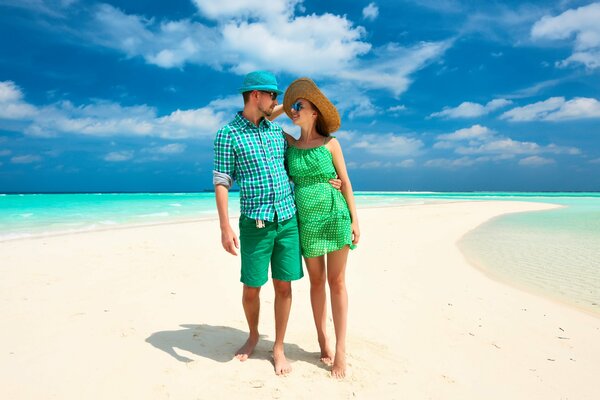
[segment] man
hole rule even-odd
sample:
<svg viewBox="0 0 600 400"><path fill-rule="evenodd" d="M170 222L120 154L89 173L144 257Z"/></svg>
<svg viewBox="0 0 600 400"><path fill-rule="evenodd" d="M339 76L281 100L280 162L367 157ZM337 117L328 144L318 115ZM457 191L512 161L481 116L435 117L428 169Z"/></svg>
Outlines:
<svg viewBox="0 0 600 400"><path fill-rule="evenodd" d="M247 74L239 91L243 94L244 108L233 120L218 131L214 143L215 158L213 175L221 232L221 239L224 249L233 255L237 255L236 248L241 252L241 281L244 285L242 302L249 329L249 336L246 342L236 353L236 358L244 362L252 353L259 339L258 327L260 304L259 297L261 286L267 282L269 262L275 293L275 342L272 350L276 375L288 374L292 369L284 354L284 339L292 302L291 281L303 278L297 220L291 185L284 166L286 139L280 126L268 120L277 104L277 96L283 92L279 90L274 74L266 71L256 71ZM229 222L228 209L228 191L235 179L240 187L240 236L239 241Z"/></svg>

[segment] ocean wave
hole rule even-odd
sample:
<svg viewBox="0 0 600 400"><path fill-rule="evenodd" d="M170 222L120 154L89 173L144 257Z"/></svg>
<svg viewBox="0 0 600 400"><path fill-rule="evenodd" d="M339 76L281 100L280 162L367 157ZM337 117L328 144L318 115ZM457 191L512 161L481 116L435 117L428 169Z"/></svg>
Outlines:
<svg viewBox="0 0 600 400"><path fill-rule="evenodd" d="M176 207L180 207L183 205L179 203L173 203L168 205L170 205L171 206Z"/></svg>
<svg viewBox="0 0 600 400"><path fill-rule="evenodd" d="M138 218L144 218L163 217L167 217L171 214L168 212L157 212L159 213L143 214L136 216Z"/></svg>

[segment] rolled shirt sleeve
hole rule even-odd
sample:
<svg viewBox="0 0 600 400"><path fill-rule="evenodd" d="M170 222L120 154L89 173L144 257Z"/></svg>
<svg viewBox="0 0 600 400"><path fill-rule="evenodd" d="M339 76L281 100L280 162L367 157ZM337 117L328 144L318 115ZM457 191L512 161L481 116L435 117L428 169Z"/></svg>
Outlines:
<svg viewBox="0 0 600 400"><path fill-rule="evenodd" d="M235 178L235 157L232 142L231 132L224 127L217 132L214 142L214 157L213 180L213 184L220 184L230 188Z"/></svg>

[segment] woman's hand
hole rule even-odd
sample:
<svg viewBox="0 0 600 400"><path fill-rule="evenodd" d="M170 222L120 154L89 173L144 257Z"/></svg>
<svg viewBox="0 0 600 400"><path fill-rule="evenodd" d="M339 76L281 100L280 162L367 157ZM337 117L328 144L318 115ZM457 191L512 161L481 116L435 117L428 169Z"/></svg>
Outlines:
<svg viewBox="0 0 600 400"><path fill-rule="evenodd" d="M358 244L360 237L360 230L358 224L358 222L352 222L351 226L352 232L352 241L353 245L354 245Z"/></svg>
<svg viewBox="0 0 600 400"><path fill-rule="evenodd" d="M342 182L339 178L333 178L335 179L330 179L329 182L333 188L341 192Z"/></svg>

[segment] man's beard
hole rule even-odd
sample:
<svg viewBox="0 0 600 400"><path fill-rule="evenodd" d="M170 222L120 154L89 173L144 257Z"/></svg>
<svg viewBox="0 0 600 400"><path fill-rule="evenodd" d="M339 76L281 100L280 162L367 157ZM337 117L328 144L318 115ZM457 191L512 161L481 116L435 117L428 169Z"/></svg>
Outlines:
<svg viewBox="0 0 600 400"><path fill-rule="evenodd" d="M259 111L261 111L263 114L263 116L267 117L271 116L273 108L271 107L270 107L266 110L265 110L260 107L258 107Z"/></svg>

